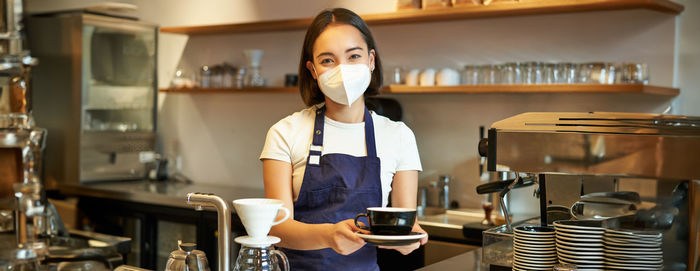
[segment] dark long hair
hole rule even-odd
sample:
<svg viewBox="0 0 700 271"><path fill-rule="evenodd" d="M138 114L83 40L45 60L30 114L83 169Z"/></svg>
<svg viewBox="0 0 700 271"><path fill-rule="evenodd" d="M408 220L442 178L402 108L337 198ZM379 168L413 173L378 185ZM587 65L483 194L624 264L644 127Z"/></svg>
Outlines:
<svg viewBox="0 0 700 271"><path fill-rule="evenodd" d="M329 24L336 23L348 24L359 30L367 44L368 52L374 49L375 53L374 63L376 67L372 73L370 84L364 94L365 97L372 96L379 94L382 83L382 67L378 51L375 42L367 25L357 14L347 9L341 8L336 8L323 11L316 16L306 32L299 65L299 83L301 96L305 104L309 106L325 101L324 96L319 87L317 82L313 77L311 73L306 67L306 61L313 61L313 47L316 40Z"/></svg>

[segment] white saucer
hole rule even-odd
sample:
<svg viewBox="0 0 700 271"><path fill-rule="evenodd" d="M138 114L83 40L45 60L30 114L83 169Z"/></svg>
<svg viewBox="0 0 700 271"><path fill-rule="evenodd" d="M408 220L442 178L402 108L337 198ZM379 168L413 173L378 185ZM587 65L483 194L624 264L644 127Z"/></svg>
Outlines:
<svg viewBox="0 0 700 271"><path fill-rule="evenodd" d="M603 252L603 248L601 247L583 247L569 246L558 243L557 246L557 248L559 248L570 251L577 251L596 252Z"/></svg>
<svg viewBox="0 0 700 271"><path fill-rule="evenodd" d="M572 238L564 236L558 236L557 235L556 240L561 240L565 241L579 244L580 243L602 243L604 239L600 238L601 239L593 238Z"/></svg>
<svg viewBox="0 0 700 271"><path fill-rule="evenodd" d="M602 248L603 247L603 243L581 243L569 242L559 239L555 242L558 244L561 244L566 246L575 247L598 247Z"/></svg>
<svg viewBox="0 0 700 271"><path fill-rule="evenodd" d="M603 239L604 237L603 235L597 234L575 234L562 231L557 231L556 236L562 236L572 238L580 238L599 239Z"/></svg>
<svg viewBox="0 0 700 271"><path fill-rule="evenodd" d="M266 247L280 242L281 240L280 238L273 236L267 236L266 238L262 239L254 239L250 236L242 236L234 238L234 242L253 247Z"/></svg>
<svg viewBox="0 0 700 271"><path fill-rule="evenodd" d="M376 245L389 246L400 246L407 245L412 243L417 242L428 235L426 233L412 232L408 235L380 235L364 234L357 232L354 233L363 239L368 243Z"/></svg>
<svg viewBox="0 0 700 271"><path fill-rule="evenodd" d="M605 233L610 233L622 235L626 235L631 237L646 238L662 238L663 234L659 232L651 231L628 230L620 229L621 230L610 229L605 229Z"/></svg>

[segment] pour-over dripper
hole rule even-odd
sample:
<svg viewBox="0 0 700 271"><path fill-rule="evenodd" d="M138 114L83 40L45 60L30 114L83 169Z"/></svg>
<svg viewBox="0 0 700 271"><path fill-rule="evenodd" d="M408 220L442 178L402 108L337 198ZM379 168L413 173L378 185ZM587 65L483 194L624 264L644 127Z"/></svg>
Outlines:
<svg viewBox="0 0 700 271"><path fill-rule="evenodd" d="M265 81L261 73L261 69L260 65L261 61L264 51L259 49L252 49L248 50L244 50L244 55L246 58L248 63L248 67L243 85L257 87L265 85Z"/></svg>
<svg viewBox="0 0 700 271"><path fill-rule="evenodd" d="M245 56L248 63L248 66L252 68L258 68L260 67L260 63L264 53L264 51L260 49L247 49L249 50L244 50L244 56Z"/></svg>
<svg viewBox="0 0 700 271"><path fill-rule="evenodd" d="M240 218L250 239L258 242L267 239L271 227L280 223L289 218L290 214L289 210L283 206L282 200L259 198L251 198L249 199L244 199L234 200L233 204L237 214ZM286 214L282 219L276 220L279 210L283 210Z"/></svg>

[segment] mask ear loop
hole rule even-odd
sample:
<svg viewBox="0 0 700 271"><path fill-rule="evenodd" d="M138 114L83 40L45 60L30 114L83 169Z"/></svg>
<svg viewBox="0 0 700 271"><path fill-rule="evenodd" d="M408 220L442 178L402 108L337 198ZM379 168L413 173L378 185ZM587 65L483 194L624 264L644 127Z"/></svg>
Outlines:
<svg viewBox="0 0 700 271"><path fill-rule="evenodd" d="M312 67L314 71L314 73L316 76L316 80L318 80L318 76L317 72L315 68L315 65L312 64Z"/></svg>

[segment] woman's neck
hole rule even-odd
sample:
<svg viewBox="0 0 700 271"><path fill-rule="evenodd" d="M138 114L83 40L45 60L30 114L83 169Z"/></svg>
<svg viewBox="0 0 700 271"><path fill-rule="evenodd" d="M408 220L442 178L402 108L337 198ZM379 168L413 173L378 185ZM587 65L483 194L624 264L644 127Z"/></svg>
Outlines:
<svg viewBox="0 0 700 271"><path fill-rule="evenodd" d="M326 116L333 120L344 123L360 123L364 121L364 113L365 107L364 98L360 97L354 102L349 106L337 103L327 98L325 103L326 109Z"/></svg>

